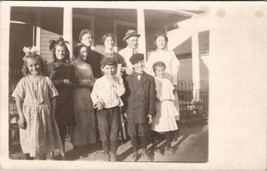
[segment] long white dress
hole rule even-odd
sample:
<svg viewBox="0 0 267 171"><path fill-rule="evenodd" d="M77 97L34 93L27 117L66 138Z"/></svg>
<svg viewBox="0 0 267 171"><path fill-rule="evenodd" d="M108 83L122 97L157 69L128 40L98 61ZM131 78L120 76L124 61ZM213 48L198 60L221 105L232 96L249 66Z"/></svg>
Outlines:
<svg viewBox="0 0 267 171"><path fill-rule="evenodd" d="M156 114L153 119L152 126L151 124L151 129L158 132L165 132L177 130L178 128L175 117L176 118L178 115L178 113L174 105L174 102L175 98L173 92L174 88L172 84L168 79L164 78L162 79L155 77L156 89L156 96L158 100L157 99L156 106Z"/></svg>
<svg viewBox="0 0 267 171"><path fill-rule="evenodd" d="M165 63L166 67L165 73L165 77L174 85L178 85L178 80L180 63L173 51L166 50L160 51L157 50L150 53L148 60L146 63L145 67L145 71L149 74L153 76L155 76L155 74L153 70L153 64L160 61ZM179 102L177 93L175 93L175 99L174 104L178 113L180 113ZM179 114L176 118L176 120L178 120L180 119L180 115Z"/></svg>

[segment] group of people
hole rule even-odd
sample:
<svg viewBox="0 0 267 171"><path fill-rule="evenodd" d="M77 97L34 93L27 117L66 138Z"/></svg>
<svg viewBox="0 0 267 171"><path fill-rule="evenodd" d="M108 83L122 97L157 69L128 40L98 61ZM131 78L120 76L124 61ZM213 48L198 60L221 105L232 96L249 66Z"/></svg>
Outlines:
<svg viewBox="0 0 267 171"><path fill-rule="evenodd" d="M115 44L113 34L107 33L102 38L102 42L105 48L104 53L101 54L91 49L94 37L90 30L85 29L80 32L79 38L80 42L74 49L72 59L65 40L61 37L57 40L51 40L49 48L52 52L53 61L46 66L46 62L37 52L37 48L24 48L25 55L23 59L24 63L22 71L24 76L17 85L12 95L16 101L19 117L18 124L20 128L20 143L26 158L31 160L37 156L42 160L46 159L46 154L60 148L60 155L64 160L65 154L65 139L67 126L72 126L70 140L73 145L74 150L88 144L95 144L98 138L96 132L99 131L106 161L116 161L117 151L119 145L120 115L126 113L128 137L130 136L133 149L132 160L137 161L139 142L142 150L142 154L146 159L151 160L147 152L149 137L153 139L153 152L159 152L157 145L157 134L165 133L166 141L166 154L174 154L174 149L170 146L175 133L178 129L177 122L179 118L179 106L177 94L177 85L179 74L179 62L173 52L167 49L168 38L164 35L157 35L155 42L157 49L150 54L147 62L145 63L143 54L138 52L138 39L140 35L134 30L128 30L123 39L128 46L116 53L113 48Z"/></svg>

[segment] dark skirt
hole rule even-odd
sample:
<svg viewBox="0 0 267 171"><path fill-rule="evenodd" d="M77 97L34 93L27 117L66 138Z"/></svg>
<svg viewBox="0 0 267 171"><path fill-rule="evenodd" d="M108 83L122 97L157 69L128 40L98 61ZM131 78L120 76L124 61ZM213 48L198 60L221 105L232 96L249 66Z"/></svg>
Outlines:
<svg viewBox="0 0 267 171"><path fill-rule="evenodd" d="M57 98L56 110L55 117L59 128L64 128L68 125L74 125L75 123L75 119L73 101L73 96L63 96L62 98L62 93L60 97L59 95Z"/></svg>

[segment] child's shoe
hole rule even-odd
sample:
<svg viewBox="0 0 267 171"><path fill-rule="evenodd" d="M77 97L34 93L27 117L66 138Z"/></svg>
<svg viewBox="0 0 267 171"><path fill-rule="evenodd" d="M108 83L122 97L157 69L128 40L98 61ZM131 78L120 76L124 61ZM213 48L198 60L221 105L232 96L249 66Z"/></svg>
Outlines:
<svg viewBox="0 0 267 171"><path fill-rule="evenodd" d="M65 160L65 152L61 149L59 153L59 160Z"/></svg>
<svg viewBox="0 0 267 171"><path fill-rule="evenodd" d="M141 154L143 158L144 158L148 161L152 161L150 157L144 148L143 150L142 148L142 154Z"/></svg>
<svg viewBox="0 0 267 171"><path fill-rule="evenodd" d="M110 155L106 153L104 153L104 161L110 161Z"/></svg>
<svg viewBox="0 0 267 171"><path fill-rule="evenodd" d="M175 152L173 148L171 147L167 148L166 147L165 154L169 155L173 155Z"/></svg>
<svg viewBox="0 0 267 171"><path fill-rule="evenodd" d="M136 151L134 151L132 155L133 160L136 162L138 158L138 152Z"/></svg>
<svg viewBox="0 0 267 171"><path fill-rule="evenodd" d="M115 160L116 162L116 154L112 153L111 153L110 157L110 161L114 162Z"/></svg>
<svg viewBox="0 0 267 171"><path fill-rule="evenodd" d="M158 148L157 148L153 150L154 155L157 154L161 154L161 150Z"/></svg>

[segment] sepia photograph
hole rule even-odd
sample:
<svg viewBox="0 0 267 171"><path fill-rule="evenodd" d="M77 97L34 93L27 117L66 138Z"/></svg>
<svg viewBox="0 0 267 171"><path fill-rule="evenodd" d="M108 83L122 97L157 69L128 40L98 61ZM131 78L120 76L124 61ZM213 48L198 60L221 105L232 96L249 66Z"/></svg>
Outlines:
<svg viewBox="0 0 267 171"><path fill-rule="evenodd" d="M137 2L59 2L7 2L1 2L1 57L1 84L1 157L0 168L9 169L99 169L164 170L211 170L266 169L266 77L267 21L266 4L262 3L241 4L219 3ZM254 142L250 132L259 138ZM241 154L253 154L243 159ZM252 9L246 14L246 9ZM259 154L253 159L254 154Z"/></svg>

